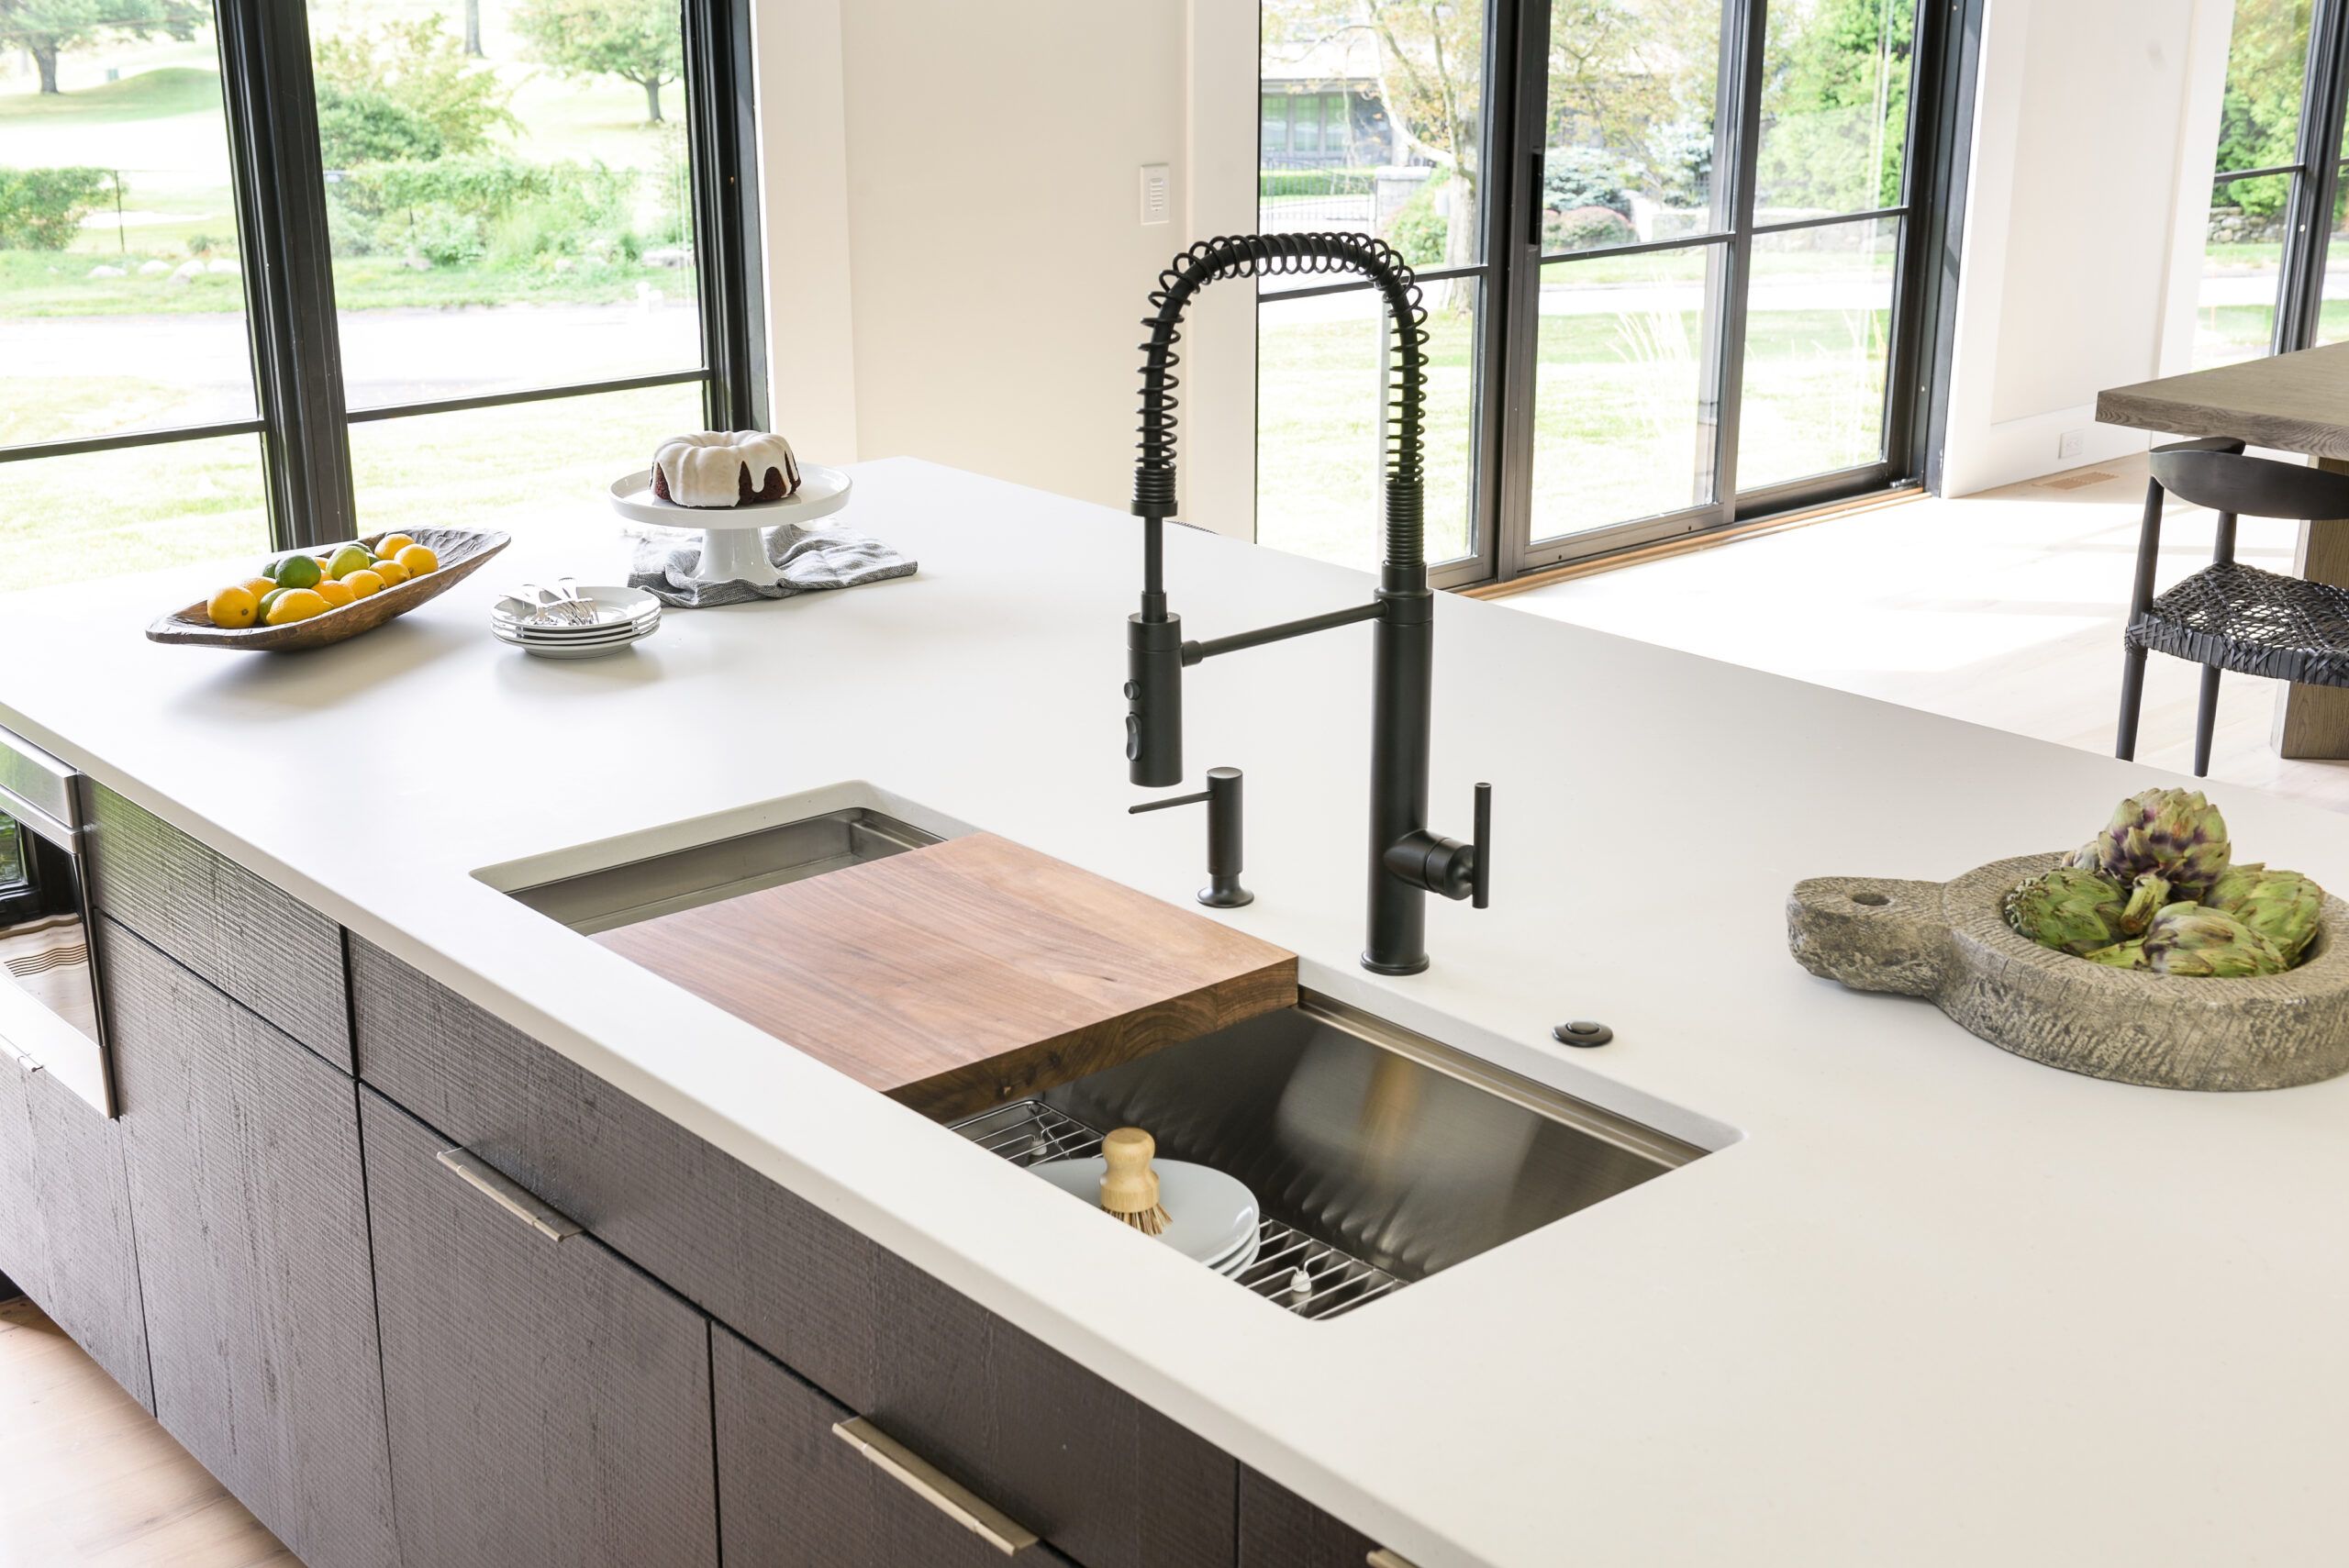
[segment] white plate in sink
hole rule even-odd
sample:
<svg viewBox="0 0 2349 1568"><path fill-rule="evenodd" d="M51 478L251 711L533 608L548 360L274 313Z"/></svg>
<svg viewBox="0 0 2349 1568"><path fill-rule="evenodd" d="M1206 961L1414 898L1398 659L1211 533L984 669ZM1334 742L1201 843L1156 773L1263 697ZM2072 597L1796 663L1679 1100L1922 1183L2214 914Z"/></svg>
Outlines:
<svg viewBox="0 0 2349 1568"><path fill-rule="evenodd" d="M1161 1159L1152 1162L1160 1181L1161 1203L1170 1216L1169 1227L1157 1239L1197 1261L1223 1271L1256 1237L1260 1217L1256 1199L1242 1183L1214 1168L1187 1162ZM1095 1157L1048 1162L1030 1167L1032 1173L1097 1209L1105 1161Z"/></svg>

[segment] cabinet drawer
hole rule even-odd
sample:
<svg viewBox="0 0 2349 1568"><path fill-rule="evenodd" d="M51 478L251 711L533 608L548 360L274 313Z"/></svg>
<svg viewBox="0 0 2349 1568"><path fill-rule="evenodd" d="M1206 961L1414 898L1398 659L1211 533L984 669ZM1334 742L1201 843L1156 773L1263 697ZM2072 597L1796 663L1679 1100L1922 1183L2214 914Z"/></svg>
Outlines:
<svg viewBox="0 0 2349 1568"><path fill-rule="evenodd" d="M1002 1544L977 1534L947 1509L960 1500L945 1499L880 1465L841 1438L838 1429L852 1414L722 1327L714 1330L713 1357L722 1548L725 1562L770 1568L976 1568L1006 1561ZM1066 1564L1050 1547L1036 1543L1012 1553L1019 1562Z"/></svg>
<svg viewBox="0 0 2349 1568"><path fill-rule="evenodd" d="M97 922L137 1241L158 1419L177 1440L311 1568L389 1568L395 1561L376 1322L354 1082L113 921Z"/></svg>
<svg viewBox="0 0 2349 1568"><path fill-rule="evenodd" d="M38 1301L46 1296L46 1228L40 1213L35 1179L30 1099L32 1073L21 1066L13 1053L0 1048L0 1273L19 1291Z"/></svg>
<svg viewBox="0 0 2349 1568"><path fill-rule="evenodd" d="M1091 1568L1230 1568L1238 1466L1219 1451L716 1149L356 937L351 941L359 1062L365 1080L584 1225L595 1235L849 1407L863 1414Z"/></svg>
<svg viewBox="0 0 2349 1568"><path fill-rule="evenodd" d="M1377 1542L1259 1473L1243 1468L1241 1474L1239 1523L1240 1568L1364 1568L1378 1550ZM1376 1558L1375 1568L1387 1568L1402 1560L1387 1556Z"/></svg>
<svg viewBox="0 0 2349 1568"><path fill-rule="evenodd" d="M707 1319L584 1234L551 1240L439 1161L450 1141L372 1092L361 1092L398 1539L405 1563L536 1568L716 1568L717 1524Z"/></svg>
<svg viewBox="0 0 2349 1568"><path fill-rule="evenodd" d="M93 787L91 882L94 905L245 1006L346 1071L352 1070L341 930L337 924L115 793Z"/></svg>

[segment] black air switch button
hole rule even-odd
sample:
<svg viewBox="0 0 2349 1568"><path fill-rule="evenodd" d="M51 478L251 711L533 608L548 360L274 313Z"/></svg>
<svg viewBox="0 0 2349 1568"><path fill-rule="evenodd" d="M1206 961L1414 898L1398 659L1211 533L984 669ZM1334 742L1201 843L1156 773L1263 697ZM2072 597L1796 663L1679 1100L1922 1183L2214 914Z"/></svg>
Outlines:
<svg viewBox="0 0 2349 1568"><path fill-rule="evenodd" d="M1126 718L1126 757L1130 762L1138 760L1141 750L1141 728L1137 716L1130 715Z"/></svg>

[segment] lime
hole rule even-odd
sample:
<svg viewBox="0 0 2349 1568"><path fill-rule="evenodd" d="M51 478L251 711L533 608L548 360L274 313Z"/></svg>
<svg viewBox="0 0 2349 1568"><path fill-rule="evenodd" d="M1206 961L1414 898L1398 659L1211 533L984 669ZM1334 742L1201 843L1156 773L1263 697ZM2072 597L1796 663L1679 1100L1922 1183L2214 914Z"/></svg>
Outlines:
<svg viewBox="0 0 2349 1568"><path fill-rule="evenodd" d="M328 559L325 571L326 576L332 579L340 579L373 563L373 556L361 545L351 543L339 546Z"/></svg>
<svg viewBox="0 0 2349 1568"><path fill-rule="evenodd" d="M284 557L276 562L273 579L282 588L309 589L315 586L324 574L320 562L315 557L300 552Z"/></svg>

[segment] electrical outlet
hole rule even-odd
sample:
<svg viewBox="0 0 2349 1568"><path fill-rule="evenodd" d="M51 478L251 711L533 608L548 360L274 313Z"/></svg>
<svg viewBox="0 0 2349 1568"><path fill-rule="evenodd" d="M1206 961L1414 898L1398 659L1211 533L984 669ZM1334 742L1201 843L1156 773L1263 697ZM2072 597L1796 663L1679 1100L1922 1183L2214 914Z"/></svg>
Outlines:
<svg viewBox="0 0 2349 1568"><path fill-rule="evenodd" d="M1171 221L1171 181L1169 165L1162 163L1141 166L1140 171L1140 221L1143 226L1163 225Z"/></svg>
<svg viewBox="0 0 2349 1568"><path fill-rule="evenodd" d="M2081 429L2073 429L2063 432L2059 437L2058 460L2077 460L2083 455L2085 437L2085 431Z"/></svg>

